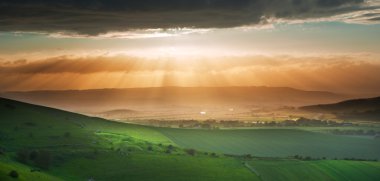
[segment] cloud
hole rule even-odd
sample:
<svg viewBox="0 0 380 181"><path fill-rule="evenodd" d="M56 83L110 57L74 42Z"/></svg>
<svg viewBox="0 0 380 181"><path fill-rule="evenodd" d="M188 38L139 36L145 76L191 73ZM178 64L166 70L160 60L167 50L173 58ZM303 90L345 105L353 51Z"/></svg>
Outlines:
<svg viewBox="0 0 380 181"><path fill-rule="evenodd" d="M105 72L125 72L143 70L153 70L152 64L144 66L135 67L136 64L140 64L144 61L143 59L128 57L104 57L100 56L96 57L82 57L76 58L68 56L61 56L59 57L49 58L47 59L29 62L24 60L21 64L18 60L11 62L7 62L2 65L0 63L0 72L3 74L48 74L71 73L86 74L90 73Z"/></svg>
<svg viewBox="0 0 380 181"><path fill-rule="evenodd" d="M196 57L184 57L180 59L172 57L158 58L144 58L125 55L119 55L75 56L62 56L36 60L18 59L14 61L7 61L0 64L0 74L59 74L63 73L86 74L110 72L120 72L124 73L137 72L152 72L156 71L171 72L185 72L206 73L225 72L263 70L306 69L309 71L315 69L322 69L328 67L341 67L364 64L376 66L380 65L375 61L377 56L365 55L334 55L302 56L280 55L269 56L259 55L235 56Z"/></svg>
<svg viewBox="0 0 380 181"><path fill-rule="evenodd" d="M285 20L305 20L309 19L334 17L340 15L356 13L363 14L359 19L375 23L379 22L378 1L352 0L159 0L57 0L53 1L49 0L4 0L0 2L0 31L23 31L77 34L93 36L110 32L119 32L146 29L198 28L226 28L269 23L266 20L278 19Z"/></svg>
<svg viewBox="0 0 380 181"><path fill-rule="evenodd" d="M55 38L84 38L105 39L115 38L128 39L137 39L154 38L167 37L171 37L190 34L201 34L206 33L210 31L210 29L200 29L180 28L175 28L171 29L149 29L139 30L120 32L111 32L103 33L95 35L81 34L73 32L62 32L50 33L49 36Z"/></svg>
<svg viewBox="0 0 380 181"><path fill-rule="evenodd" d="M86 56L82 57L66 56L57 57L34 61L21 59L0 64L0 91L13 90L69 89L86 89L140 87L169 86L250 86L254 85L263 86L277 86L291 87L308 90L327 90L336 92L355 93L380 93L380 64L377 56L365 55L330 55L308 56L281 55L273 56L251 56L204 58L200 57L196 60L156 59L147 59L121 55L119 56Z"/></svg>

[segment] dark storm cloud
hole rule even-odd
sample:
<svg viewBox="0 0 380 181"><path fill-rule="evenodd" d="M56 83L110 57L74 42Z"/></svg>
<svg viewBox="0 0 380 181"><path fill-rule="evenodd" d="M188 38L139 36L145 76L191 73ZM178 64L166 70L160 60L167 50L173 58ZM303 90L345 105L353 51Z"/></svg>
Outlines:
<svg viewBox="0 0 380 181"><path fill-rule="evenodd" d="M364 6L364 0L0 0L0 31L43 31L50 32L65 31L91 35L113 31L123 31L137 29L168 28L188 27L199 28L223 28L262 23L263 18L273 18L294 19L301 20L309 18L313 18L328 17L344 13L355 12L360 10L378 8L371 6Z"/></svg>

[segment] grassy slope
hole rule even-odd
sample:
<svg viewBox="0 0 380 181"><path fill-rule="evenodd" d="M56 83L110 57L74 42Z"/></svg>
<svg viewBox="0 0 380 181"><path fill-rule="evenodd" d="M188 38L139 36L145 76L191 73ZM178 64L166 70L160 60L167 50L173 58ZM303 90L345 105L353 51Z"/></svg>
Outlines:
<svg viewBox="0 0 380 181"><path fill-rule="evenodd" d="M145 141L156 143L171 144L172 142L166 137L160 133L148 127L132 125L114 122L109 121L97 118L92 118L77 114L57 110L48 108L1 99L0 100L0 110L2 129L0 129L0 134L11 137L0 140L11 147L19 145L28 146L50 146L53 141L55 145L72 144L76 144L87 145L92 144L93 141L98 139L94 133L97 132L111 132L115 134L125 134L133 138ZM70 132L72 138L64 139L62 138L65 132ZM5 106L6 104L10 104L14 106L14 109L10 109ZM29 134L34 134L32 139ZM18 142L12 142L15 138ZM28 125L28 123L32 123L35 125Z"/></svg>
<svg viewBox="0 0 380 181"><path fill-rule="evenodd" d="M126 179L133 180L229 180L233 178L239 180L259 180L256 176L244 167L239 160L224 157L214 158L210 156L189 157L179 148L174 148L171 154L164 154L169 144L175 145L171 140L153 128L142 126L112 122L48 108L21 103L8 100L0 99L0 146L6 150L6 157L15 158L15 152L24 148L49 150L54 156L54 164L48 172L53 175L71 181L93 178L97 180L117 181ZM18 164L17 170L22 178L27 177L31 180L38 180L31 177L27 166ZM8 179L7 175L12 164L0 160L0 172L2 176ZM67 132L71 132L69 137L62 136ZM152 147L154 151L147 151L147 147ZM0 154L0 158L5 157Z"/></svg>
<svg viewBox="0 0 380 181"><path fill-rule="evenodd" d="M177 144L183 147L190 148L194 148L202 150L235 154L251 154L256 156L273 157L285 157L298 154L304 156L338 158L355 158L380 159L380 139L375 139L371 137L363 137L341 136L301 130L297 129L277 129L273 128L263 129L239 130L204 130L174 129L156 128L171 139Z"/></svg>
<svg viewBox="0 0 380 181"><path fill-rule="evenodd" d="M98 181L105 180L109 181L130 180L184 180L188 181L195 180L261 180L244 165L241 159L225 157L220 155L217 158L200 153L194 157L186 155L181 148L176 147L171 154L162 153L166 150L168 144L173 144L172 139L179 145L193 144L196 149L199 145L212 144L206 149L225 151L234 151L238 148L242 150L244 145L250 150L250 144L269 150L271 154L289 151L280 147L272 147L297 142L301 140L290 140L289 135L300 136L298 131L274 132L270 138L265 135L268 130L255 132L251 130L229 131L183 130L175 129L162 129L111 122L96 118L91 118L76 114L0 99L0 145L5 151L6 155L0 155L0 180L9 180L8 172L12 169L16 169L20 174L20 180L60 180L55 177L65 180L78 181L93 178ZM267 161L255 160L249 163L264 177L265 172L271 175L280 177L284 174L291 175L290 180L304 180L304 173L310 172L310 168L302 166L305 170L285 160ZM34 166L27 166L14 161L15 152L24 147L47 150L53 153L55 159L53 166L48 170L41 172L32 172L28 171ZM366 180L379 177L378 166L379 162L367 162L375 167L367 167L360 162L344 161L318 161L319 164L334 170L338 170L334 177L338 180L345 180L352 175L352 167L362 170L358 175ZM184 137L177 134L184 134L186 139L195 137L187 142L177 142ZM320 172L312 172L307 175L319 178ZM279 167L290 167L289 170L276 169ZM63 137L65 132L71 132L69 137ZM152 147L154 151L147 151L148 146ZM10 104L15 107L11 109L6 104ZM280 144L284 139L289 142ZM231 146L231 141L237 142ZM169 134L177 135L176 138ZM303 138L305 132L301 132ZM311 141L306 135L307 141ZM271 142L265 144L265 140ZM265 163L270 165L265 167ZM295 169L290 169L293 165ZM288 136L284 138L284 134ZM170 139L165 135L169 135Z"/></svg>
<svg viewBox="0 0 380 181"><path fill-rule="evenodd" d="M42 181L63 181L63 180L53 176L47 174L42 172L30 172L30 167L21 164L0 156L0 180L3 181L15 181L13 180L22 181L31 181L35 180ZM13 170L16 170L20 176L16 179L12 178L8 176L9 172Z"/></svg>
<svg viewBox="0 0 380 181"><path fill-rule="evenodd" d="M263 181L275 181L298 180L302 177L302 180L314 181L327 180L340 180L344 181L355 180L361 180L372 181L380 180L380 162L369 162L361 161L363 162L341 161L337 161L333 160L327 161L310 161L288 160L255 160L250 162L249 161L249 165L258 172Z"/></svg>

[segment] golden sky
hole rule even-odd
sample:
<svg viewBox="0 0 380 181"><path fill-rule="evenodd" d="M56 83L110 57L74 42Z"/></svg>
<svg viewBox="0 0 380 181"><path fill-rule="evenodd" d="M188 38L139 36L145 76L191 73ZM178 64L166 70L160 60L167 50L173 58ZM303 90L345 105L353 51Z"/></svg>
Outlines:
<svg viewBox="0 0 380 181"><path fill-rule="evenodd" d="M279 0L224 0L212 1L208 0L160 1L113 1L109 0L89 1L51 1L45 0L24 2L5 0L0 6L0 91L55 90L175 86L261 86L290 87L308 90L320 90L347 93L376 95L380 93L380 35L380 0L311 0L307 1Z"/></svg>
<svg viewBox="0 0 380 181"><path fill-rule="evenodd" d="M79 89L121 88L138 87L182 86L186 87L201 86L261 86L290 87L308 90L323 90L346 93L376 93L380 88L380 64L376 61L378 57L369 54L335 55L302 56L286 55L256 55L234 56L211 56L200 57L188 56L157 58L138 57L119 54L120 55L76 56L63 56L34 60L27 60L7 61L0 66L1 77L0 84L3 91L16 90L52 90Z"/></svg>

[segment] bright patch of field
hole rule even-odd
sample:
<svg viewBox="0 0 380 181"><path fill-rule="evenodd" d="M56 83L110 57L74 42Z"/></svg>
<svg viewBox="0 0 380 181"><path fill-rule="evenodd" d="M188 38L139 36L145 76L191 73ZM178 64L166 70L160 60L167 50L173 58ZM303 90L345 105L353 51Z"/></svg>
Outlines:
<svg viewBox="0 0 380 181"><path fill-rule="evenodd" d="M295 181L298 180L319 181L324 180L347 181L355 181L353 180L362 181L376 181L380 180L380 162L354 161L347 161L339 160L341 161L330 160L310 161L288 160L254 160L249 162L248 161L249 166L257 172L259 173L259 177L264 181L286 181L291 180Z"/></svg>
<svg viewBox="0 0 380 181"><path fill-rule="evenodd" d="M380 139L375 139L372 137L356 137L335 135L297 129L260 129L228 130L206 130L184 129L178 129L156 128L172 140L178 145L182 147L215 152L241 155L244 154L251 154L255 156L268 157L284 157L298 155L315 157L319 158L323 157L332 158L355 158L376 159L380 159Z"/></svg>

